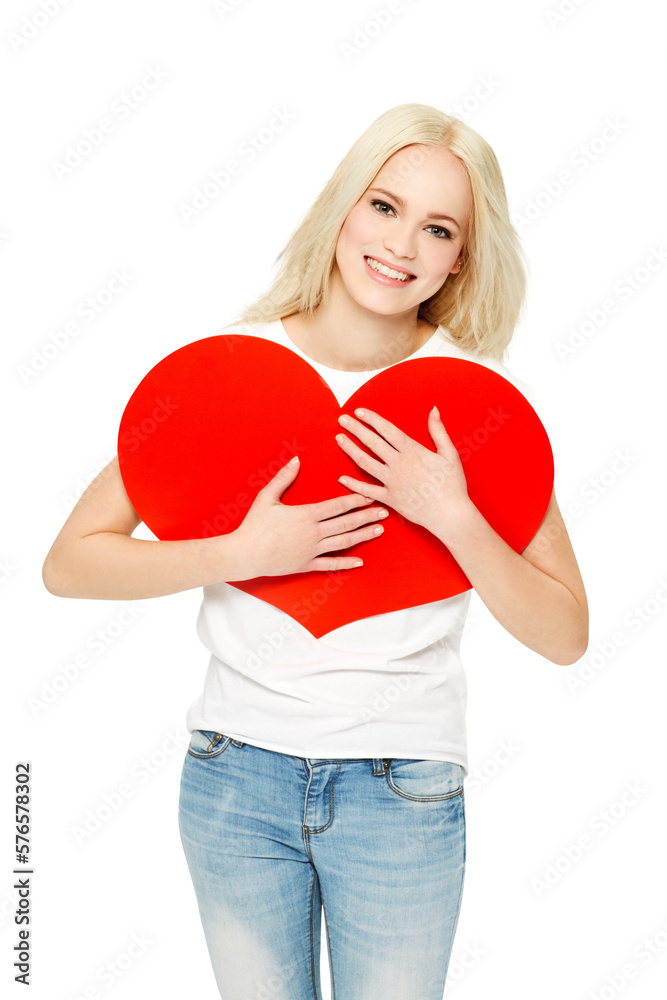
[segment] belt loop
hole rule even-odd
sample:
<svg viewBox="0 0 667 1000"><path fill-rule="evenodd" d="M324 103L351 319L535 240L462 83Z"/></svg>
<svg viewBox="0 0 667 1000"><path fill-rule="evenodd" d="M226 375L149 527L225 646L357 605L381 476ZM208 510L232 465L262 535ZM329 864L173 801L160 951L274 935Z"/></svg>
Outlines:
<svg viewBox="0 0 667 1000"><path fill-rule="evenodd" d="M385 773L386 770L389 763L388 759L378 758L373 758L373 774L377 775Z"/></svg>

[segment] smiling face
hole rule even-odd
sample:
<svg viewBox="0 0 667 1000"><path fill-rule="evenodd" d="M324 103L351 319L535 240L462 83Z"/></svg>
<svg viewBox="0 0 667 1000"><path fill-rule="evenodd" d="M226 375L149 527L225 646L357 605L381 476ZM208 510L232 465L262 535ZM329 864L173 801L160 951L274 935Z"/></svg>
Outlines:
<svg viewBox="0 0 667 1000"><path fill-rule="evenodd" d="M348 294L363 308L386 315L414 312L422 302L437 292L450 274L459 271L472 205L470 183L463 163L445 148L413 144L399 150L388 159L346 218L338 237L335 259L339 275ZM410 274L407 281L396 277L395 271ZM391 275L377 271L383 267L391 269Z"/></svg>

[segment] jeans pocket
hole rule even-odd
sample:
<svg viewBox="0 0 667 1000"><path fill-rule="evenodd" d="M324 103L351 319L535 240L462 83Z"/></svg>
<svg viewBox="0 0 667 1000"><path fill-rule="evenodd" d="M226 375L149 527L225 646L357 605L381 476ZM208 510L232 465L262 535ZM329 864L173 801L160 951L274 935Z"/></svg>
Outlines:
<svg viewBox="0 0 667 1000"><path fill-rule="evenodd" d="M226 749L232 738L214 731L207 731L196 729L192 731L187 753L194 757L207 759L215 757L219 755Z"/></svg>
<svg viewBox="0 0 667 1000"><path fill-rule="evenodd" d="M402 759L390 759L386 772L387 784L394 793L402 797L416 801L433 802L463 796L464 768L459 764L447 761Z"/></svg>

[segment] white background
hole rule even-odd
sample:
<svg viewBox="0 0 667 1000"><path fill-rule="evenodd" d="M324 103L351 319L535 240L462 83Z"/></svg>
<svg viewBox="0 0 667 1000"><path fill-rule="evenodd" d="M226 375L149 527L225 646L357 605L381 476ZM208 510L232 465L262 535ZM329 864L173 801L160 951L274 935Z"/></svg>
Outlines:
<svg viewBox="0 0 667 1000"><path fill-rule="evenodd" d="M201 689L208 657L195 632L200 590L136 603L133 623L119 629L120 602L56 599L41 584L42 561L78 494L115 452L119 417L136 384L160 358L182 345L214 334L268 287L280 250L352 143L377 116L396 104L419 101L458 114L490 142L502 166L513 216L530 260L529 300L510 352L509 369L535 387L555 456L557 496L569 526L590 602L591 642L585 658L570 668L554 665L509 637L474 595L463 651L469 682L468 869L446 994L465 1000L501 995L529 1000L650 1000L663 995L667 978L667 909L665 843L664 629L667 580L664 522L664 418L658 402L664 381L665 176L663 35L649 0L563 0L508 3L419 0L397 4L373 3L240 0L230 4L113 0L36 3L7 0L2 7L0 272L3 285L4 519L0 544L3 627L0 955L2 981L13 978L13 779L15 762L28 759L33 769L33 1000L110 996L115 999L217 995L177 827L178 782L187 739L184 714ZM270 120L277 108L294 117L190 223L181 207ZM55 164L106 116L114 131L60 179ZM74 830L125 782L133 794L80 844ZM76 310L83 299L103 293L116 268L132 278L89 323ZM40 709L31 706L82 652L89 664ZM113 111L151 69L161 77L127 115ZM79 331L38 370L42 350L73 320ZM98 629L119 633L100 653L91 646ZM126 967L133 934L151 943ZM109 961L125 966L122 977L98 978ZM323 940L323 987L330 996ZM557 187L562 170L569 170L571 184Z"/></svg>

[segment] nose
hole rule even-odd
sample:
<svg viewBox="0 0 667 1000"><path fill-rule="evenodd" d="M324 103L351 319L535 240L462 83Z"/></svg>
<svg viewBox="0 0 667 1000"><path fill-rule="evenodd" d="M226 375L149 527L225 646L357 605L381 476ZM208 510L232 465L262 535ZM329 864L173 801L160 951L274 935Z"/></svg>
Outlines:
<svg viewBox="0 0 667 1000"><path fill-rule="evenodd" d="M389 255L393 255L397 262L402 259L406 262L413 260L415 256L416 236L407 226L392 228L391 233L386 235L384 241L384 245Z"/></svg>

